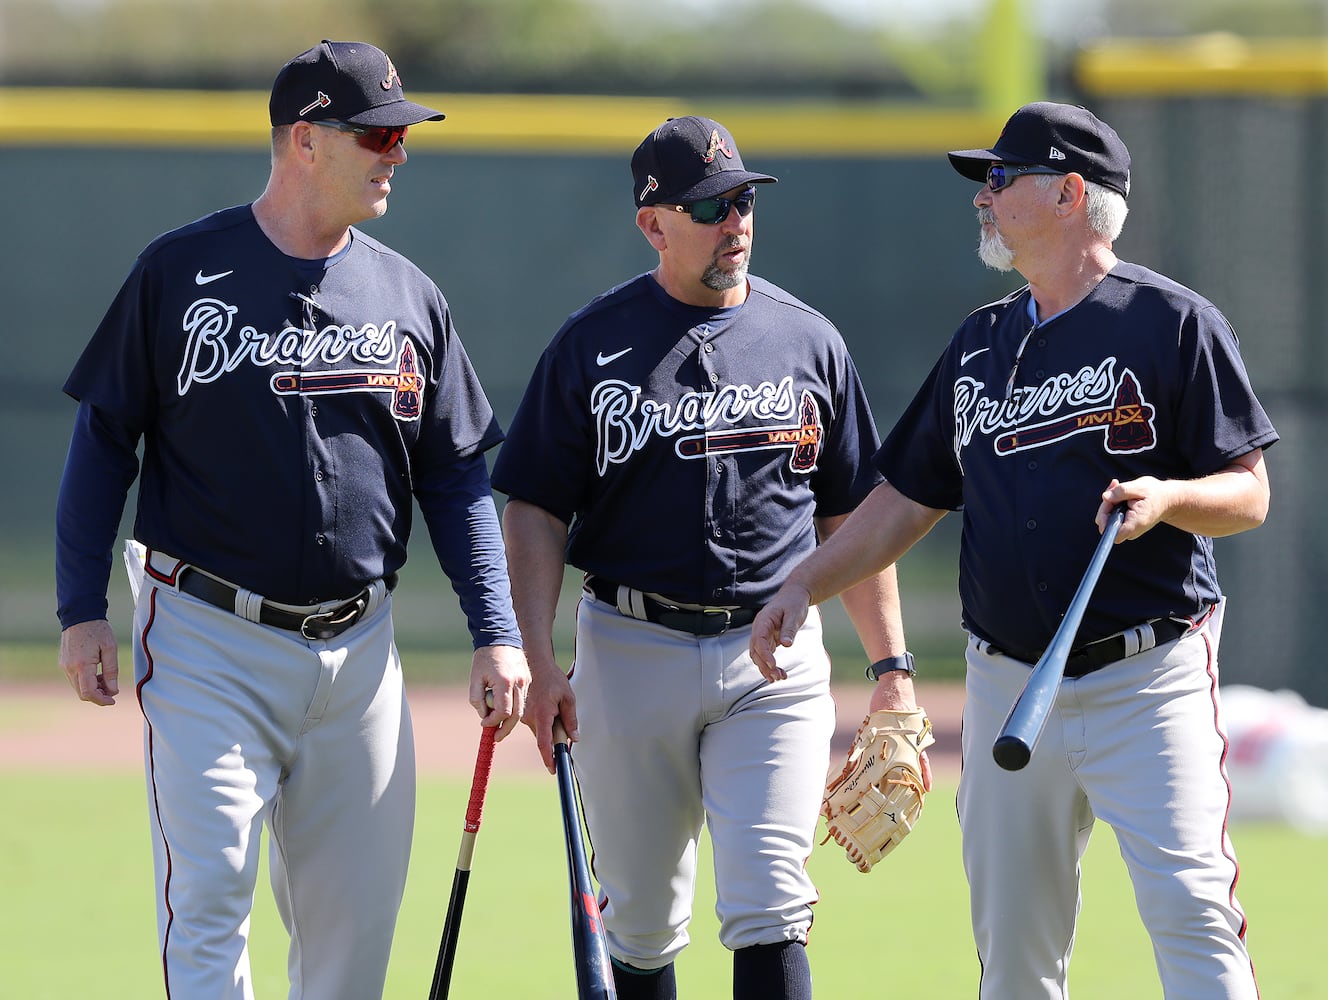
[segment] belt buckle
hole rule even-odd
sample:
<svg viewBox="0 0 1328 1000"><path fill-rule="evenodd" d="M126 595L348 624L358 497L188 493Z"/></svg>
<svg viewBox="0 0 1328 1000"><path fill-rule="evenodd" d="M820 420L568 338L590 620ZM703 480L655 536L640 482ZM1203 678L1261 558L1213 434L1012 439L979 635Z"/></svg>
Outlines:
<svg viewBox="0 0 1328 1000"><path fill-rule="evenodd" d="M722 626L716 631L710 631L708 626L705 635L720 635L728 631L732 625L732 610L724 608L704 608L699 613L707 624L715 618L722 618Z"/></svg>
<svg viewBox="0 0 1328 1000"><path fill-rule="evenodd" d="M327 640L335 637L355 623L364 611L366 603L363 597L357 597L343 604L323 612L307 616L300 625L300 632L303 637L312 640ZM311 629L311 625L320 625L326 622L326 627Z"/></svg>

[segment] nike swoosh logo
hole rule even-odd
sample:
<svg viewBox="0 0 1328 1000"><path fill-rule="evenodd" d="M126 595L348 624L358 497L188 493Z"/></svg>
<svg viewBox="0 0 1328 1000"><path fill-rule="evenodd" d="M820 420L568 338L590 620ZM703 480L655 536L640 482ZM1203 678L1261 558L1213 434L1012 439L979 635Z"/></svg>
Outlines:
<svg viewBox="0 0 1328 1000"><path fill-rule="evenodd" d="M200 269L194 278L197 285L202 286L233 274L233 270L229 270L211 275L205 275Z"/></svg>
<svg viewBox="0 0 1328 1000"><path fill-rule="evenodd" d="M962 354L960 363L962 367L975 357L989 350L990 348L986 347L965 353Z"/></svg>
<svg viewBox="0 0 1328 1000"><path fill-rule="evenodd" d="M597 366L603 367L624 356L632 350L632 347L629 347L607 356L603 352L599 352L596 357L596 362Z"/></svg>

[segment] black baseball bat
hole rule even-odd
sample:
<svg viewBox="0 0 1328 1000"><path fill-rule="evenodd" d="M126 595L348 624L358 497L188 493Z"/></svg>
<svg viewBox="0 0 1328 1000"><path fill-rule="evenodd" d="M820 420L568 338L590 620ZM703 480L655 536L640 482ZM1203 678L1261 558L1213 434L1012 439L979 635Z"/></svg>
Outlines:
<svg viewBox="0 0 1328 1000"><path fill-rule="evenodd" d="M1022 769L1028 762L1045 726L1061 682L1068 657L1090 598L1126 513L1126 505L1116 506L1110 516L1084 575L1053 638L1031 672L992 746L993 757L999 766L1010 771Z"/></svg>
<svg viewBox="0 0 1328 1000"><path fill-rule="evenodd" d="M474 774L464 824L463 833L430 993L429 1000L447 1000L465 899L473 857L474 845L481 821L484 800L491 771L497 726L482 727Z"/></svg>
<svg viewBox="0 0 1328 1000"><path fill-rule="evenodd" d="M558 784L568 862L573 949L578 1000L617 1000L607 942L598 904L591 880L582 831L580 812L568 738L560 720L555 719L553 756Z"/></svg>

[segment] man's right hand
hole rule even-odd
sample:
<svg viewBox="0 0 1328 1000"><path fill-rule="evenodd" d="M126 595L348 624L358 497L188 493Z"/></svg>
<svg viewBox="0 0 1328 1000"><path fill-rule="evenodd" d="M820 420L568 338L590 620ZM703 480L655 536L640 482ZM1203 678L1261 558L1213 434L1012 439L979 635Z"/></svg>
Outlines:
<svg viewBox="0 0 1328 1000"><path fill-rule="evenodd" d="M786 679L787 673L776 663L775 654L777 647L791 647L798 631L806 621L810 605L810 594L804 587L791 583L785 583L766 606L757 614L752 626L749 653L764 678L769 681Z"/></svg>
<svg viewBox="0 0 1328 1000"><path fill-rule="evenodd" d="M555 718L559 719L570 741L575 742L578 737L576 709L576 700L567 676L557 664L551 662L531 665L531 680L522 721L530 728L536 739L539 752L545 766L551 775L555 773L553 754L554 735L553 726Z"/></svg>
<svg viewBox="0 0 1328 1000"><path fill-rule="evenodd" d="M77 623L64 630L61 636L59 661L61 667L80 699L101 706L113 705L118 692L118 657L116 641L112 627L106 619Z"/></svg>

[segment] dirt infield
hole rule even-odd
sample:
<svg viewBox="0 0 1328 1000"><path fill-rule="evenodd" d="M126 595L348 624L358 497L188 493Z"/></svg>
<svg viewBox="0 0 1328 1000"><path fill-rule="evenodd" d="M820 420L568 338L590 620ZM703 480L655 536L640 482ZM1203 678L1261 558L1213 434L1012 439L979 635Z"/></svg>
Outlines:
<svg viewBox="0 0 1328 1000"><path fill-rule="evenodd" d="M141 718L131 692L122 692L115 707L101 708L80 702L69 687L55 684L11 684L0 703L0 770L137 770L141 765ZM416 737L417 760L422 773L469 775L474 767L476 718L461 689L417 686L409 692ZM918 699L931 717L938 741L929 754L938 773L958 773L959 721L963 698L961 685L918 685ZM870 690L865 684L837 688L838 724L834 742L836 755L844 753L865 713ZM498 746L495 765L506 771L536 772L542 768L533 740L523 727Z"/></svg>

